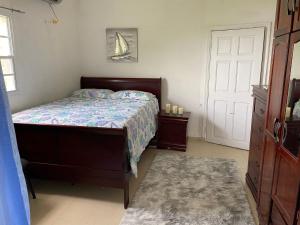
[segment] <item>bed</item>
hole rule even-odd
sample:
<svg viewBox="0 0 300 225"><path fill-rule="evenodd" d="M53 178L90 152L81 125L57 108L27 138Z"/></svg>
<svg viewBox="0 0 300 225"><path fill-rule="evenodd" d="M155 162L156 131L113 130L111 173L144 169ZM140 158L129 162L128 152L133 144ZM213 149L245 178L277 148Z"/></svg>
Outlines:
<svg viewBox="0 0 300 225"><path fill-rule="evenodd" d="M34 117L34 121L26 120L26 115L30 114L34 111L38 116L41 109L51 111L54 105L58 109L65 105L69 112L73 111L76 113L78 109L82 109L83 114L87 113L86 116L91 117L96 113L89 114L83 109L87 103L98 107L98 103L95 99L85 103L82 99L74 99L70 98L60 100L50 104L35 108L13 115L14 122L19 149L21 157L29 161L29 170L32 175L36 177L43 178L58 179L75 183L82 182L86 182L109 187L120 188L124 190L124 208L127 208L129 201L129 175L137 173L135 164L139 159L139 154L135 155L131 152L130 140L134 134L128 127L130 124L124 125L123 121L129 121L121 115L129 113L132 120L143 111L148 111L155 105L151 103L145 103L141 104L136 102L124 101L112 103L106 100L100 103L102 108L109 107L112 111L127 106L126 113L122 112L117 113L116 116L120 118L120 123L111 123L108 125L103 125L103 121L99 121L100 125L90 125L77 114L75 123L69 121L65 122L61 121L40 123L40 117ZM103 78L81 77L81 88L84 89L92 88L97 89L110 89L114 91L127 90L135 90L149 92L156 96L159 111L161 103L161 79L117 78ZM142 141L142 145L145 149L149 139ZM117 108L113 108L116 104ZM41 121L45 121L44 117Z"/></svg>

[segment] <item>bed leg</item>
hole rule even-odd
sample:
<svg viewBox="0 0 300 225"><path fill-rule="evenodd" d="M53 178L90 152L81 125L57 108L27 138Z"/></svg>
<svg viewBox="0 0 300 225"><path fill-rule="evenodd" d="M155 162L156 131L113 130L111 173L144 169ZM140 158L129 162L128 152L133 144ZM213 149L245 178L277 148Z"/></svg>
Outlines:
<svg viewBox="0 0 300 225"><path fill-rule="evenodd" d="M125 177L124 186L124 190L123 188L124 192L124 209L127 209L129 204L129 180L127 176Z"/></svg>

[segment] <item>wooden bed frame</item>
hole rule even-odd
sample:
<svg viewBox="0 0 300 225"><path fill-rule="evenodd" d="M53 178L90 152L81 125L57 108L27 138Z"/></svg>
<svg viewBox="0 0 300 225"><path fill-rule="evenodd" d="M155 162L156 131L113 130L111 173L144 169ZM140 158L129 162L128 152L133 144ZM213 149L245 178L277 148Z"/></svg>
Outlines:
<svg viewBox="0 0 300 225"><path fill-rule="evenodd" d="M102 186L124 189L124 208L127 209L129 202L129 179L131 170L129 160L127 138L127 129L81 127L77 126L43 125L19 124L15 124L16 136L21 157L27 159L30 163L28 169L31 175L40 178L58 179L74 183L81 182L87 182ZM107 78L81 77L81 88L95 88L110 89L114 91L125 90L129 89L134 90L146 91L155 94L161 106L161 79L127 78Z"/></svg>

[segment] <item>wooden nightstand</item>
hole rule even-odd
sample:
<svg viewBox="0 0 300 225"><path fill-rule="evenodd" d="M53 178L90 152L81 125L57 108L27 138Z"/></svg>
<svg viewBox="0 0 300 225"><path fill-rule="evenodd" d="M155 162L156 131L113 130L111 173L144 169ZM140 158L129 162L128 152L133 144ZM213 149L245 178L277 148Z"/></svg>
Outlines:
<svg viewBox="0 0 300 225"><path fill-rule="evenodd" d="M182 115L167 114L165 111L161 111L158 116L158 148L163 149L171 149L183 151L186 151L187 141L187 126L189 118L191 113L190 112L186 112Z"/></svg>

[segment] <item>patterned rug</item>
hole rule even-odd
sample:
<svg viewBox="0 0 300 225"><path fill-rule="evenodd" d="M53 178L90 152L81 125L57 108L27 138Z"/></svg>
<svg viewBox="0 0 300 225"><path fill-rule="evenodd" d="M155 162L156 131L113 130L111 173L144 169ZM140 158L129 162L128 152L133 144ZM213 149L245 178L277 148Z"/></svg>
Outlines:
<svg viewBox="0 0 300 225"><path fill-rule="evenodd" d="M255 225L250 211L248 202L242 184L240 180L236 163L234 160L218 159L212 159L189 156L183 153L161 152L157 155L134 197L122 220L121 225Z"/></svg>

